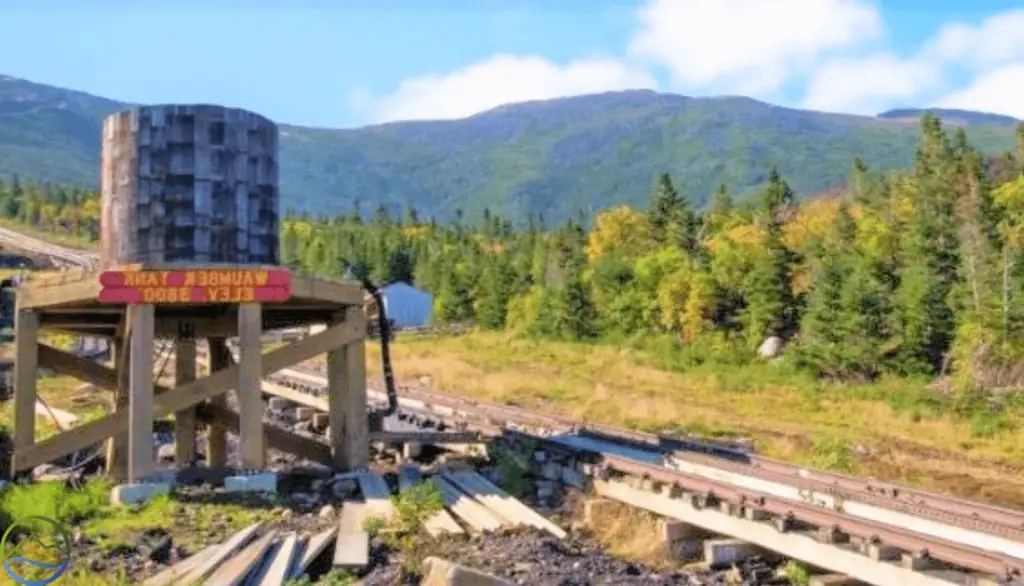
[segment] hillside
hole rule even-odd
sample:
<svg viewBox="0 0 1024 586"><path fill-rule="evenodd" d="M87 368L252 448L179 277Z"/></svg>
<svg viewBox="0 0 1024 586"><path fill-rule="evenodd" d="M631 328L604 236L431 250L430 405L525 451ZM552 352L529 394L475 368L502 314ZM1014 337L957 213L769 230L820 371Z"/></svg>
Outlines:
<svg viewBox="0 0 1024 586"><path fill-rule="evenodd" d="M700 206L717 185L724 183L740 194L763 182L771 165L777 165L798 194L806 196L843 183L855 155L881 170L910 166L918 134L917 123L904 112L876 118L786 109L742 97L694 98L643 91L627 91L506 106L462 120L396 123L348 130L324 129L281 125L281 187L284 207L318 213L336 213L350 208L357 197L365 213L383 203L394 209L413 204L423 217L451 218L458 209L473 218L486 207L521 219L530 213L541 213L552 222L617 203L646 203L655 173L672 172L683 191ZM0 175L16 173L31 180L96 185L101 119L126 103L0 75ZM1011 124L980 118L985 123L968 126L971 141L988 152L1007 150L1012 143Z"/></svg>

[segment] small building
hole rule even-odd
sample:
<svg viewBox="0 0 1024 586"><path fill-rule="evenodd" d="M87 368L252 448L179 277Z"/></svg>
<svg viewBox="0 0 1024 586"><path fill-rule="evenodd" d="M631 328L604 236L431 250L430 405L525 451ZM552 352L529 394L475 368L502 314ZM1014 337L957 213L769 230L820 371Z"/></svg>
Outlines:
<svg viewBox="0 0 1024 586"><path fill-rule="evenodd" d="M408 283L402 282L395 282L379 289L384 302L384 307L391 326L396 329L423 327L430 325L433 311L433 295Z"/></svg>

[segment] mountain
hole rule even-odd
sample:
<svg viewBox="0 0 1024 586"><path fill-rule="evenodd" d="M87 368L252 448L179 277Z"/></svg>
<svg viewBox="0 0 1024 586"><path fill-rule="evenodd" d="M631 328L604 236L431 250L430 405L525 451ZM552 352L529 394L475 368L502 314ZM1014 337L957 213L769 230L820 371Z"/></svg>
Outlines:
<svg viewBox="0 0 1024 586"><path fill-rule="evenodd" d="M757 188L774 164L802 197L843 184L855 156L879 170L909 167L915 150L920 110L899 110L872 117L805 111L780 107L742 97L692 98L643 90L618 92L508 105L461 120L393 123L345 130L280 125L280 171L283 208L329 214L351 210L356 199L365 214L383 204L396 211L413 204L423 217L450 218L460 209L468 217L478 217L484 208L520 219L539 212L551 223L618 203L647 204L654 175L668 171L697 206L703 205L716 187L724 182L740 196ZM127 103L0 75L0 176L15 173L24 178L94 186L97 182L101 120ZM1012 146L1012 119L974 112L940 111L939 115L966 122L970 140L988 152L1003 152Z"/></svg>
<svg viewBox="0 0 1024 586"><path fill-rule="evenodd" d="M939 108L919 109L908 108L904 109L896 109L878 114L879 118L889 119L918 120L928 112L943 120L946 124L961 125L1013 125L1018 122L1015 118L1010 116L954 109L943 109Z"/></svg>

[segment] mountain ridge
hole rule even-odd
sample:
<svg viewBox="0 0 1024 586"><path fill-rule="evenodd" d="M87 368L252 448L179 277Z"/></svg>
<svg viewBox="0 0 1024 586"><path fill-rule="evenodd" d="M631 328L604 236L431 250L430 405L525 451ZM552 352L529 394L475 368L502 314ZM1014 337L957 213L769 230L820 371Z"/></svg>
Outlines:
<svg viewBox="0 0 1024 586"><path fill-rule="evenodd" d="M640 89L503 105L460 120L393 122L351 129L322 128L279 123L282 207L317 214L348 213L357 201L365 215L382 205L394 213L413 205L422 217L451 218L461 213L478 218L485 208L519 221L538 213L553 223L616 204L646 205L654 176L671 172L681 190L700 208L722 182L740 197L756 189L775 165L802 198L843 184L855 156L880 170L908 168L912 160L919 128L912 109L893 110L874 117L809 111L770 104L742 96L699 98ZM100 129L104 116L134 104L0 75L0 175L17 174L27 179L95 186L98 180ZM954 123L967 118L967 135L986 152L997 153L1011 148L1013 125L998 115L951 110L931 110Z"/></svg>

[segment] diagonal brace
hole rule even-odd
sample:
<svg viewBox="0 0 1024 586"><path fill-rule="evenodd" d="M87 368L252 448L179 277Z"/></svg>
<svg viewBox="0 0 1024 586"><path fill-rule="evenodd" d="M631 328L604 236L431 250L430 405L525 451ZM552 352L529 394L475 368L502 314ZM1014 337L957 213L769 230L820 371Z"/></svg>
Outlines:
<svg viewBox="0 0 1024 586"><path fill-rule="evenodd" d="M49 462L127 430L129 418L127 411L118 411L100 419L80 426L32 445L14 451L12 468L16 471L24 470ZM365 338L365 323L357 320L343 323L289 345L264 354L261 361L261 376L264 377L331 350ZM187 408L236 388L239 366L233 365L206 377L157 394L154 398L154 418ZM97 364L96 366L105 370L110 370Z"/></svg>

